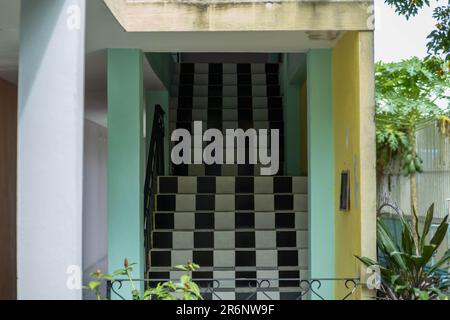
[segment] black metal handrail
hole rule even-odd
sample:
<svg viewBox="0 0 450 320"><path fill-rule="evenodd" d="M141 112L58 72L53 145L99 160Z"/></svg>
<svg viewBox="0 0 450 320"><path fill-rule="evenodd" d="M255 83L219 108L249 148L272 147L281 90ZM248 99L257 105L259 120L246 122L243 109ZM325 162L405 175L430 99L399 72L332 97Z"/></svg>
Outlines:
<svg viewBox="0 0 450 320"><path fill-rule="evenodd" d="M219 300L223 300L221 293L232 292L240 292L248 295L243 300L252 300L256 298L258 293L261 293L265 300L273 300L271 293L276 292L294 292L296 296L294 300L307 300L311 299L320 300L326 300L333 297L326 297L321 291L322 287L328 283L341 284L345 291L341 297L334 297L338 300L346 300L355 295L357 290L362 284L358 278L328 278L312 279L290 278L234 278L230 279L208 278L193 279L199 285L201 293L206 300L208 294L210 299ZM120 299L126 300L121 291L124 284L131 281L136 282L145 283L145 287L149 287L171 280L167 279L150 280L152 279L118 279L107 282L107 297L110 299L113 294ZM233 286L229 286L230 282L239 283L241 285ZM291 283L286 286L279 286L283 283ZM171 281L178 282L176 279Z"/></svg>
<svg viewBox="0 0 450 320"><path fill-rule="evenodd" d="M155 204L155 198L158 176L164 175L165 170L164 157L164 133L165 129L164 122L164 117L165 113L160 105L156 105L155 107L151 137L149 147L144 190L144 255L146 258L146 271L148 271L150 267L150 263L148 255L152 247L153 213Z"/></svg>

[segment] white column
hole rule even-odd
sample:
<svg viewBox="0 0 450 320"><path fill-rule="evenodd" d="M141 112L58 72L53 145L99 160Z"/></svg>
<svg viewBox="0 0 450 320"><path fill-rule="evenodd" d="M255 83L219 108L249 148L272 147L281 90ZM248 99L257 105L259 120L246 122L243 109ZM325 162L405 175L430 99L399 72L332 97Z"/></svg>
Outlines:
<svg viewBox="0 0 450 320"><path fill-rule="evenodd" d="M19 70L18 160L18 253L18 299L81 299L80 285L82 258L82 187L84 84L85 0L22 0L21 15L21 40Z"/></svg>

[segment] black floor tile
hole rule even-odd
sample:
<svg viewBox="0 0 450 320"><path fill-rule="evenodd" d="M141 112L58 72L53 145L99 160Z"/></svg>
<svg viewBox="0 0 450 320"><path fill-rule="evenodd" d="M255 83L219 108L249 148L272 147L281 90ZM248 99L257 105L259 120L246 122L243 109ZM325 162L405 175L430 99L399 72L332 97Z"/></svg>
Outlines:
<svg viewBox="0 0 450 320"><path fill-rule="evenodd" d="M274 185L273 186L274 193L292 193L292 178L290 177L275 177L273 180Z"/></svg>
<svg viewBox="0 0 450 320"><path fill-rule="evenodd" d="M235 206L236 210L254 210L254 196L252 195L236 195L235 202Z"/></svg>
<svg viewBox="0 0 450 320"><path fill-rule="evenodd" d="M176 209L176 199L175 195L158 195L157 198L157 210L160 211L167 211L174 212Z"/></svg>
<svg viewBox="0 0 450 320"><path fill-rule="evenodd" d="M216 192L216 178L214 177L198 177L197 180L197 193L202 194L202 193L215 194Z"/></svg>
<svg viewBox="0 0 450 320"><path fill-rule="evenodd" d="M275 215L275 226L277 229L282 228L295 228L295 213L291 212L286 212L288 213L282 212L277 212Z"/></svg>
<svg viewBox="0 0 450 320"><path fill-rule="evenodd" d="M172 267L171 258L171 251L152 251L151 254L151 262L152 266L157 267Z"/></svg>
<svg viewBox="0 0 450 320"><path fill-rule="evenodd" d="M170 232L153 232L153 247L159 249L171 249L173 246L173 242L172 233Z"/></svg>
<svg viewBox="0 0 450 320"><path fill-rule="evenodd" d="M214 212L201 213L197 212L196 214L195 212L195 228L198 229L214 229L215 225Z"/></svg>
<svg viewBox="0 0 450 320"><path fill-rule="evenodd" d="M293 196L291 195L275 195L275 210L293 210Z"/></svg>
<svg viewBox="0 0 450 320"><path fill-rule="evenodd" d="M194 235L194 247L195 249L204 248L214 248L214 232L195 232Z"/></svg>
<svg viewBox="0 0 450 320"><path fill-rule="evenodd" d="M193 262L197 264L201 267L212 267L213 265L213 251L193 251Z"/></svg>
<svg viewBox="0 0 450 320"><path fill-rule="evenodd" d="M252 177L236 177L235 184L235 192L238 193L254 193L254 178Z"/></svg>
<svg viewBox="0 0 450 320"><path fill-rule="evenodd" d="M236 267L256 266L256 251L252 250L254 251L236 251L235 254Z"/></svg>
<svg viewBox="0 0 450 320"><path fill-rule="evenodd" d="M235 217L235 228L238 229L251 229L255 227L255 216L254 212L236 212Z"/></svg>
<svg viewBox="0 0 450 320"><path fill-rule="evenodd" d="M255 232L236 232L235 235L235 247L238 248L255 248Z"/></svg>
<svg viewBox="0 0 450 320"><path fill-rule="evenodd" d="M196 198L196 210L202 211L205 210L210 211L214 211L215 209L215 195L197 195Z"/></svg>
<svg viewBox="0 0 450 320"><path fill-rule="evenodd" d="M174 214L172 213L164 213L162 214L156 214L155 217L155 229L174 229Z"/></svg>
<svg viewBox="0 0 450 320"><path fill-rule="evenodd" d="M278 231L276 237L277 247L296 247L297 243L296 238L296 232L294 231Z"/></svg>
<svg viewBox="0 0 450 320"><path fill-rule="evenodd" d="M160 178L159 179L159 192L160 194L167 193L174 194L178 193L178 181L177 177L162 177Z"/></svg>

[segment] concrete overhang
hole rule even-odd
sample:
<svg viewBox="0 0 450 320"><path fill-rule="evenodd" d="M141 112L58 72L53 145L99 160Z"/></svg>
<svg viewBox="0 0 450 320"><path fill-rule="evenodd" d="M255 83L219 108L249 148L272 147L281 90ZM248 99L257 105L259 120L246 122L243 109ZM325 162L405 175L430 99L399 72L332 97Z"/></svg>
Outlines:
<svg viewBox="0 0 450 320"><path fill-rule="evenodd" d="M129 32L160 32L169 31L182 32L211 31L299 31L312 32L312 37L326 37L330 31L360 31L373 30L373 0L255 0L103 0L124 29Z"/></svg>

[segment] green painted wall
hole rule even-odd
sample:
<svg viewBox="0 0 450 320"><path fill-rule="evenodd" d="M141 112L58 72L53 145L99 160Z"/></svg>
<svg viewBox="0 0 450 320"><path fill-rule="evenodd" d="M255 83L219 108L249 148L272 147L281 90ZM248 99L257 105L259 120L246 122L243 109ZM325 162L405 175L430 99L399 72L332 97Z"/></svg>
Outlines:
<svg viewBox="0 0 450 320"><path fill-rule="evenodd" d="M108 263L110 272L122 267L124 258L128 258L129 262L138 264L135 268L134 276L138 278L144 276L143 223L143 187L145 150L144 152L143 125L144 95L143 84L143 56L141 51L136 49L108 49L108 56L108 208ZM125 287L123 292L128 292Z"/></svg>
<svg viewBox="0 0 450 320"><path fill-rule="evenodd" d="M284 93L284 113L285 135L284 139L285 143L285 162L286 175L300 175L300 156L301 152L300 147L300 140L301 132L299 124L300 114L300 101L299 88L306 75L306 55L297 53L296 54L288 53L283 55L283 61L281 75Z"/></svg>
<svg viewBox="0 0 450 320"><path fill-rule="evenodd" d="M159 78L162 82L167 90L171 89L173 75L174 75L176 65L174 60L172 54L168 53L147 53L146 56L147 59L155 73Z"/></svg>
<svg viewBox="0 0 450 320"><path fill-rule="evenodd" d="M169 53L148 53L145 55L153 70L165 87L165 90L151 90L146 92L146 118L147 146L146 150L148 150L148 145L150 141L150 137L153 123L154 108L156 104L160 104L165 112L165 165L166 175L169 175L171 166L170 161L169 143L170 139L169 133L169 116L170 94L173 78L175 71L176 64L173 58L173 55Z"/></svg>
<svg viewBox="0 0 450 320"><path fill-rule="evenodd" d="M333 278L335 274L334 215L335 208L334 203L335 199L334 166L334 133L333 124L332 51L327 49L310 50L307 59L308 135L308 141L309 191L309 233L310 253L309 265L310 278ZM334 298L334 283L324 282L320 292L326 297Z"/></svg>
<svg viewBox="0 0 450 320"><path fill-rule="evenodd" d="M147 155L148 151L151 137L155 105L159 104L165 112L165 157L164 155L165 163L165 174L169 176L170 160L169 139L170 141L169 132L169 112L170 96L168 90L147 90L146 93L146 144Z"/></svg>

